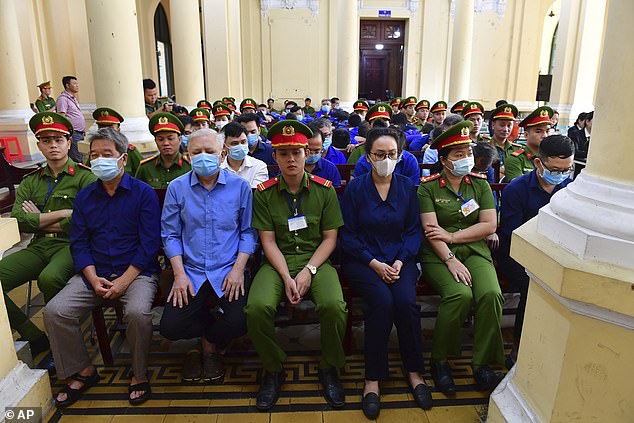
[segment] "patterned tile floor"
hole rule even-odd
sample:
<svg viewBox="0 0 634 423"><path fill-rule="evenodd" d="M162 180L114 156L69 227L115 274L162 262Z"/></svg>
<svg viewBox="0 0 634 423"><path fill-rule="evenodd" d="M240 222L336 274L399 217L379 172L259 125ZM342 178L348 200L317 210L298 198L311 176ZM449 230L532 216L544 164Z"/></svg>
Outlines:
<svg viewBox="0 0 634 423"><path fill-rule="evenodd" d="M318 383L317 370L319 359L319 332L317 324L278 328L278 338L289 355L286 365L287 377L280 399L270 413L259 413L253 405L260 378L260 363L249 340L244 337L235 341L226 356L226 376L223 384L183 383L180 379L182 354L194 345L195 341L168 342L154 333L149 369L153 391L153 399L138 407L129 406L127 399L127 392L130 355L123 335L117 332L112 339L115 367L104 367L97 347L90 344L90 326L88 321L84 326L86 340L103 379L97 386L89 390L80 401L62 412L51 410L45 420L51 422L117 422L121 421L142 422L303 422L342 422L367 421L359 408L363 383L363 357L361 348L363 339L363 324L356 321L353 327L353 354L349 356L341 377L347 396L347 405L341 410L332 410L323 400ZM470 366L471 348L471 330L466 328L463 354L451 362L458 389L457 396L449 398L439 392L433 392L434 406L429 412L418 409L409 392L402 373L395 330L390 339L390 366L391 380L382 384L382 410L377 422L483 422L486 418L489 392L479 392L474 383ZM433 318L423 318L424 357L428 363L433 323ZM18 289L9 294L19 305L24 304L25 289ZM434 299L425 298L423 310L435 308ZM33 318L35 323L42 327L41 309L37 309ZM63 385L53 377L51 383L54 393ZM512 326L512 316L505 316L505 327ZM114 321L114 312L106 312L106 321ZM34 286L35 303L41 302L41 297ZM155 309L155 320L160 319L161 309ZM510 330L504 329L505 339L509 340ZM301 308L294 313L310 313ZM428 371L424 376L431 382Z"/></svg>

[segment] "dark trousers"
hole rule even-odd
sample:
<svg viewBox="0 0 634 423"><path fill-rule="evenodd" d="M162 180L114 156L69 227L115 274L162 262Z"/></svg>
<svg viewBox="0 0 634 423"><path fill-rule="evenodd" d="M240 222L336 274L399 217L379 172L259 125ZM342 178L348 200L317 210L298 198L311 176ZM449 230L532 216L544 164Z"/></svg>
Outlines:
<svg viewBox="0 0 634 423"><path fill-rule="evenodd" d="M418 272L414 262L404 264L398 281L392 284L387 284L366 264L350 260L343 264L343 272L346 279L354 291L363 297L366 303L364 340L365 368L366 380L385 380L389 377L388 354L388 343L393 324L396 326L398 337L400 353L406 372L424 372L424 367L422 353L422 341L420 315L420 308L416 301L416 284Z"/></svg>
<svg viewBox="0 0 634 423"><path fill-rule="evenodd" d="M520 292L520 299L515 317L514 336L514 341L516 345L519 345L522 331L527 299L529 284L529 278L523 266L522 266L509 256L501 253L498 258L498 264L502 272Z"/></svg>
<svg viewBox="0 0 634 423"><path fill-rule="evenodd" d="M204 336L210 343L214 343L220 348L226 347L232 339L242 336L247 333L246 319L243 309L246 304L250 280L245 272L245 295L229 302L226 297L218 297L208 281L204 283L194 297L189 297L189 304L181 308L173 306L171 302L166 304L160 323L160 333L166 338L173 341L183 339L190 339ZM209 311L209 300L211 298L216 301L222 310L222 316L216 317Z"/></svg>
<svg viewBox="0 0 634 423"><path fill-rule="evenodd" d="M85 133L83 132L74 131L71 137L71 145L69 153L70 158L77 163L84 163L83 158L83 154L79 152L77 143L84 139Z"/></svg>

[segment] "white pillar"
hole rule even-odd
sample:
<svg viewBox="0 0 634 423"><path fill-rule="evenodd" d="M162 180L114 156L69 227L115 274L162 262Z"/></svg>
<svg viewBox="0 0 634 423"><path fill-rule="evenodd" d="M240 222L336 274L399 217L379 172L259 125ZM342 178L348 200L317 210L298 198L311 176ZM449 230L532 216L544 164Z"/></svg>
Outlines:
<svg viewBox="0 0 634 423"><path fill-rule="evenodd" d="M474 15L474 0L456 0L455 15L452 48L451 67L449 89L449 101L453 103L459 100L469 98L469 93L470 73L472 52Z"/></svg>
<svg viewBox="0 0 634 423"><path fill-rule="evenodd" d="M15 39L20 31L19 25L13 0L0 0L0 34L0 39L4 40L0 45L0 55L2 63L0 67L0 112L2 116L23 117L27 116L26 111L30 109L29 104L29 98L23 56L20 43Z"/></svg>
<svg viewBox="0 0 634 423"><path fill-rule="evenodd" d="M351 105L357 99L358 93L359 61L359 49L358 45L359 35L359 28L358 3L355 1L337 1L338 10L337 19L338 33L337 76L337 90L336 94L340 99L342 103Z"/></svg>
<svg viewBox="0 0 634 423"><path fill-rule="evenodd" d="M199 6L198 0L172 0L170 11L170 30L173 49L173 53L175 88L178 103L184 105L190 109L205 96L204 90L202 52Z"/></svg>
<svg viewBox="0 0 634 423"><path fill-rule="evenodd" d="M117 1L91 0L86 3L86 8L93 74L95 83L96 102L98 107L111 107L123 115L125 120L121 127L122 132L143 151L155 149L153 138L148 130L148 120L145 114L142 81L142 71L135 1Z"/></svg>

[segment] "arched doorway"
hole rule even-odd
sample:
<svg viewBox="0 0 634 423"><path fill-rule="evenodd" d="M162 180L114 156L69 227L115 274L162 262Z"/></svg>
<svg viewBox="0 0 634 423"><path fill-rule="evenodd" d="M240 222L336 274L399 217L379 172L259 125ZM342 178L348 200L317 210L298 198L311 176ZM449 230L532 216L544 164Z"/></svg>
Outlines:
<svg viewBox="0 0 634 423"><path fill-rule="evenodd" d="M174 80L173 69L172 50L168 20L163 6L159 2L154 15L154 28L156 44L156 49L159 80L158 82L159 90L161 96L168 96L174 94Z"/></svg>

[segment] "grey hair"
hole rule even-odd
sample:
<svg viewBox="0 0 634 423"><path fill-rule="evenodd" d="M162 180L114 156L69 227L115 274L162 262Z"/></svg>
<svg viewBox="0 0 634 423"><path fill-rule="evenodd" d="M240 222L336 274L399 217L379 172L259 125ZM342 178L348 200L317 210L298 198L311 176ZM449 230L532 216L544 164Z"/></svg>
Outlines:
<svg viewBox="0 0 634 423"><path fill-rule="evenodd" d="M461 115L457 114L450 114L450 115L446 117L441 125L441 127L443 131L454 125L463 121L464 121L464 119Z"/></svg>
<svg viewBox="0 0 634 423"><path fill-rule="evenodd" d="M201 128L192 132L189 136L188 140L188 144L191 144L192 140L199 138L208 136L213 138L217 143L220 150L222 150L224 145L224 134L220 134L216 131L209 128Z"/></svg>
<svg viewBox="0 0 634 423"><path fill-rule="evenodd" d="M102 128L88 135L90 147L92 147L92 143L96 140L109 140L113 142L118 153L123 154L127 152L129 143L127 137L121 132L109 127L105 128Z"/></svg>

